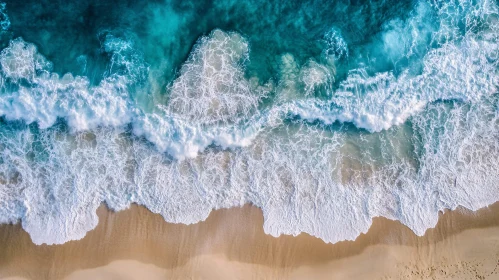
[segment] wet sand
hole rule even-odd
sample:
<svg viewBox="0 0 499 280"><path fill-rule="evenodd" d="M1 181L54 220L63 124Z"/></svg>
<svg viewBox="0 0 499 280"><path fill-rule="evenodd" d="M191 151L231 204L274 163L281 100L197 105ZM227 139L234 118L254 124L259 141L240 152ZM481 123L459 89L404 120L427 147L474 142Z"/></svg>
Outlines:
<svg viewBox="0 0 499 280"><path fill-rule="evenodd" d="M499 279L499 203L475 212L460 209L442 214L436 228L428 230L424 237L419 237L398 222L376 217L369 232L360 236L354 241L346 241L329 245L317 238L305 234L275 238L263 232L263 216L258 208L247 205L241 208L215 210L206 221L191 225L166 223L161 216L135 205L127 210L115 213L102 206L98 211L100 221L98 227L81 240L54 246L37 246L32 243L28 234L18 225L0 225L0 279L64 279L71 280L94 279Z"/></svg>

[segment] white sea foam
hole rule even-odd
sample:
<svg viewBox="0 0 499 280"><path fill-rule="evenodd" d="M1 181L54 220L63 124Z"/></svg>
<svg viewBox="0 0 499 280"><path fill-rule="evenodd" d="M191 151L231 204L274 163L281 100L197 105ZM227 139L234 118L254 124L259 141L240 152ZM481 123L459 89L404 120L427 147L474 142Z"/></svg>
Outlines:
<svg viewBox="0 0 499 280"><path fill-rule="evenodd" d="M206 218L211 210L251 203L261 208L265 217L265 231L273 235L307 232L328 242L354 239L369 228L373 217L382 216L399 220L420 235L436 224L439 211L461 205L471 209L478 209L499 200L499 161L499 115L497 93L498 86L499 28L497 4L486 2L462 4L468 32L459 32L450 18L462 15L440 16L442 23L431 39L439 46L423 55L419 74L412 71L371 73L367 67L351 70L335 92L328 88L334 79L334 67L311 60L300 67L291 54L283 54L279 84L275 89L278 98L274 104L260 109L260 100L268 88L260 87L244 77L244 62L249 56L248 42L239 35L217 30L200 39L176 80L169 87L170 101L146 112L130 96L132 89L147 79L148 67L130 41L110 36L104 41L103 50L112 56L108 72L98 85L91 86L88 78L68 74L61 77L51 71L51 65L32 45L18 38L0 53L1 76L0 113L8 121L37 122L39 129L15 122L1 123L0 136L0 223L20 221L35 243L55 244L81 238L99 222L95 210L103 201L114 210L126 209L132 203L141 204L171 222L194 223ZM397 47L390 38L406 38L414 55L419 55L419 40L404 33L426 17L398 21L385 30L382 43L387 50ZM331 131L323 126L337 121L348 122L370 131ZM417 7L415 14L424 14L431 8L438 14L454 9L439 1ZM329 90L330 100L316 99L312 93L320 87ZM308 124L302 121L283 121L290 115L313 121L320 120L321 124ZM58 117L65 119L71 133L54 126ZM335 32L331 47L343 46L340 34ZM346 44L344 50L340 56L348 56ZM455 99L460 102L438 102Z"/></svg>
<svg viewBox="0 0 499 280"><path fill-rule="evenodd" d="M236 117L246 117L257 108L261 96L252 90L249 81L245 79L242 64L249 59L249 47L245 39L237 33L226 33L216 29L207 37L202 37L195 47L186 63L181 68L180 75L173 83L170 88L170 94L169 109L180 116L197 123L230 122L234 121Z"/></svg>
<svg viewBox="0 0 499 280"><path fill-rule="evenodd" d="M6 3L0 3L0 29L3 33L4 32L10 29L11 22L6 10Z"/></svg>
<svg viewBox="0 0 499 280"><path fill-rule="evenodd" d="M65 118L72 128L77 131L90 129L100 126L119 126L129 123L131 119L130 101L128 99L127 85L132 82L128 77L117 75L111 75L107 77L96 87L90 86L87 78L70 74L66 74L61 77L51 71L51 63L38 53L36 47L32 44L26 43L23 39L19 38L10 42L9 46L0 53L0 64L2 68L2 77L4 81L0 98L0 114L8 120L23 120L28 123L37 122L42 129L52 126L58 118Z"/></svg>
<svg viewBox="0 0 499 280"><path fill-rule="evenodd" d="M300 115L303 119L320 120L326 123L332 123L336 121L353 123L358 127L364 128L370 131L380 131L403 123L410 117L421 111L427 104L440 100L458 100L466 102L475 102L483 96L496 93L499 85L498 61L499 47L497 38L499 33L499 23L491 21L488 29L478 34L468 32L458 40L445 43L440 47L430 51L424 56L422 63L422 73L418 75L413 75L407 70L396 76L391 72L378 73L371 75L363 68L351 70L347 78L341 82L339 89L334 93L331 101L320 101L314 100L289 104L288 110L293 114ZM475 12L485 16L493 11L479 9ZM479 23L475 20L468 22L468 28L472 29ZM441 36L440 32L435 32L435 40ZM411 52L416 43L412 42L411 49L405 52ZM414 25L412 19L409 24ZM393 34L394 30L387 32ZM497 9L493 12L497 15Z"/></svg>
<svg viewBox="0 0 499 280"><path fill-rule="evenodd" d="M411 157L401 152L412 138L403 127L378 134L364 134L364 140L356 140L343 133L324 132L322 128L297 124L264 131L248 148L232 151L208 150L194 159L172 160L141 140L132 138L113 129L98 129L94 131L95 136L82 133L71 136L55 129L42 130L38 137L44 153L36 152L31 144L34 136L29 130L13 131L14 137L3 135L2 174L19 173L22 180L2 185L2 193L8 193L7 206L2 208L2 217L20 218L35 243L62 243L72 239L78 239L97 224L96 209L102 200L114 210L126 209L130 203L138 203L163 216L169 222L193 223L205 219L212 209L238 206L249 201L264 210L266 232L274 235L307 232L330 242L352 239L369 228L372 218L380 215L402 221L418 234L435 225L440 210L462 205L475 210L499 199L497 189L499 177L494 175L498 164L499 148L497 144L498 121L497 100L493 103L483 102L471 107L464 105L450 106L440 102L429 106L429 116L418 115L411 129L423 134L426 145L419 152L420 164L410 163ZM379 162L373 162L369 155L381 146L381 153L389 157ZM40 158L33 160L26 157L27 153L39 153ZM480 186L470 193L469 186ZM17 193L12 190L24 190Z"/></svg>
<svg viewBox="0 0 499 280"><path fill-rule="evenodd" d="M327 57L331 57L336 60L343 58L348 57L348 45L341 35L339 30L333 28L325 34L324 39L326 46L324 50L324 55Z"/></svg>

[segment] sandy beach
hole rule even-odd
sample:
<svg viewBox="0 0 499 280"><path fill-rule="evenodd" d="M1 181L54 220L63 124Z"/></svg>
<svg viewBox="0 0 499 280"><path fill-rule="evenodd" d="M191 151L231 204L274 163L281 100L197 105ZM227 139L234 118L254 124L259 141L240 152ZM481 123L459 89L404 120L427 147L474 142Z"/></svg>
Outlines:
<svg viewBox="0 0 499 280"><path fill-rule="evenodd" d="M136 205L125 211L115 213L102 206L98 212L100 219L98 227L81 240L54 246L37 246L32 243L28 234L18 225L0 225L0 279L64 279L71 280L94 279L499 279L499 203L475 212L459 209L442 214L437 227L428 230L424 237L419 237L398 222L376 217L368 233L360 236L354 241L346 241L335 244L326 244L321 240L306 234L275 238L263 232L263 216L258 208L247 205L241 208L215 210L206 221L191 225L165 223L162 217Z"/></svg>

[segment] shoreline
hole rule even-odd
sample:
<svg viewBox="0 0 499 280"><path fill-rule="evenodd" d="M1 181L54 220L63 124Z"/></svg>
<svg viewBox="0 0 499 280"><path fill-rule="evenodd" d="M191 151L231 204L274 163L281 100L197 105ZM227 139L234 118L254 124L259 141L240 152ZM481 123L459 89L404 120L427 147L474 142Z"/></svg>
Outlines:
<svg viewBox="0 0 499 280"><path fill-rule="evenodd" d="M0 278L17 277L28 279L77 279L78 274L93 273L95 277L112 269L125 271L127 267L133 267L144 272L151 271L176 279L189 276L206 279L219 279L225 273L256 278L288 279L312 274L315 279L330 278L333 274L336 279L359 279L367 275L383 279L421 279L426 271L428 277L434 274L451 275L452 269L484 277L495 275L499 256L499 202L474 212L461 208L441 214L437 225L420 237L399 222L381 218L375 218L368 232L359 236L355 241L344 241L333 244L326 243L320 239L303 233L295 237L286 235L275 238L263 232L263 215L259 208L248 205L238 208L214 210L205 221L191 225L166 223L159 214L154 214L142 206L132 205L128 210L113 212L102 206L98 209L99 225L82 239L59 245L35 245L20 225L0 225L0 266ZM208 271L214 265L222 274L215 276Z"/></svg>

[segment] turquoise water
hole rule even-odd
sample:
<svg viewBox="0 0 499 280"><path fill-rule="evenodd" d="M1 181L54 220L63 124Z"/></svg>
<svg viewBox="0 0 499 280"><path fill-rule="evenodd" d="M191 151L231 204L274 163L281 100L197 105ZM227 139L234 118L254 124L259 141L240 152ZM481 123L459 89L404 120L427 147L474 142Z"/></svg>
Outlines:
<svg viewBox="0 0 499 280"><path fill-rule="evenodd" d="M206 218L211 210L251 203L263 209L266 232L274 235L307 232L329 242L353 239L369 228L373 217L382 216L401 221L420 235L436 224L439 211L461 205L474 210L499 200L498 156L499 8L494 1L273 1L120 1L6 1L0 8L0 86L0 223L21 222L35 243L60 243L81 238L98 223L95 211L102 201L115 210L125 209L132 203L142 204L171 222L194 223Z"/></svg>

